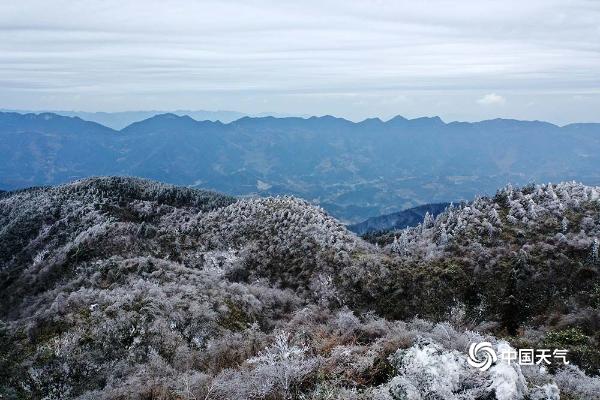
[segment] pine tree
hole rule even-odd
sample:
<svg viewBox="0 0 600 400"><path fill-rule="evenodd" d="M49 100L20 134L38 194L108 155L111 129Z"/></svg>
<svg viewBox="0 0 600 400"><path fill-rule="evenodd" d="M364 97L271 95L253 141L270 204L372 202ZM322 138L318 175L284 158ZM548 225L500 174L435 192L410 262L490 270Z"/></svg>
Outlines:
<svg viewBox="0 0 600 400"><path fill-rule="evenodd" d="M523 288L523 283L528 282L527 275L528 275L527 254L522 248L518 254L509 275L506 287L504 293L504 300L501 305L501 320L509 335L515 336L525 314L524 303L522 299L523 291L527 289Z"/></svg>
<svg viewBox="0 0 600 400"><path fill-rule="evenodd" d="M395 253L400 254L400 246L398 241L398 237L396 236L395 235L394 240L391 246L391 251Z"/></svg>
<svg viewBox="0 0 600 400"><path fill-rule="evenodd" d="M425 229L431 228L434 224L434 219L432 215L427 211L424 217L423 226L423 228L427 228Z"/></svg>
<svg viewBox="0 0 600 400"><path fill-rule="evenodd" d="M401 233L399 238L397 237L394 238L394 241L391 246L391 251L397 254L402 255L406 255L407 251L408 241L408 236L406 230L403 230Z"/></svg>
<svg viewBox="0 0 600 400"><path fill-rule="evenodd" d="M591 260L593 264L597 264L598 262L599 257L598 259L599 242L597 238L594 238L591 249Z"/></svg>
<svg viewBox="0 0 600 400"><path fill-rule="evenodd" d="M500 218L498 213L496 209L494 208L493 207L489 213L489 221L493 224L499 224L500 222Z"/></svg>
<svg viewBox="0 0 600 400"><path fill-rule="evenodd" d="M562 220L561 225L562 229L562 233L567 233L568 229L569 223L568 219L565 216Z"/></svg>
<svg viewBox="0 0 600 400"><path fill-rule="evenodd" d="M442 224L439 229L439 237L438 244L441 246L445 246L448 242L449 239L448 236L445 225Z"/></svg>
<svg viewBox="0 0 600 400"><path fill-rule="evenodd" d="M557 200L558 198L558 197L555 192L553 186L550 184L549 183L547 191L549 195L552 200Z"/></svg>

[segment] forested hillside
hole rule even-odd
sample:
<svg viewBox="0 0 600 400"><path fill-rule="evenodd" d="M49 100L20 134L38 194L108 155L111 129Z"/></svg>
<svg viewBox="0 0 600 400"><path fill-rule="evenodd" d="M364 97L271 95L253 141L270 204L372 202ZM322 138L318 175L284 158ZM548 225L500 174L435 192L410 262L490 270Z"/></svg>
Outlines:
<svg viewBox="0 0 600 400"><path fill-rule="evenodd" d="M600 399L600 293L598 245L600 234L600 189L573 183L503 188L494 196L455 206L413 228L382 233L366 241L349 232L341 223L306 201L290 197L240 199L209 192L129 178L91 178L56 187L32 188L0 196L0 396L11 399L410 399ZM496 348L568 348L569 366L515 366L499 361L485 373L466 364L468 344L486 340Z"/></svg>
<svg viewBox="0 0 600 400"><path fill-rule="evenodd" d="M360 223L349 225L348 229L359 235L371 234L377 234L378 232L403 229L409 227L415 226L423 222L427 215L436 216L445 210L449 203L438 203L434 204L428 204L415 207L399 212L370 218Z"/></svg>
<svg viewBox="0 0 600 400"><path fill-rule="evenodd" d="M226 124L170 114L158 115L130 125L119 131L91 122L49 113L35 114L0 113L0 189L5 190L42 185L53 185L91 176L106 175L135 176L181 185L208 188L232 195L295 195L323 207L332 215L346 223L357 223L371 217L396 212L424 204L469 200L480 194L490 195L507 182L522 185L532 182L555 182L575 179L591 185L600 185L600 124L575 124L562 127L541 121L491 120L472 123L460 122L445 123L437 117L410 119L396 117L388 121L369 119L357 123L329 116L305 118L242 118Z"/></svg>

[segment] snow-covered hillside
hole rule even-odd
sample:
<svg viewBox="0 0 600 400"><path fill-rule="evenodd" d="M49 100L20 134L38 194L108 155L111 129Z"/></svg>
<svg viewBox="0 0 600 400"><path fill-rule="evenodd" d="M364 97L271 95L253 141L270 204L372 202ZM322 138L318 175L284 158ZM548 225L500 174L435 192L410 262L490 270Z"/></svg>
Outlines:
<svg viewBox="0 0 600 400"><path fill-rule="evenodd" d="M304 201L290 197L243 199L132 178L94 178L56 187L31 189L0 196L0 394L4 398L159 399L492 399L598 398L600 391L599 367L600 295L598 249L600 206L597 189L574 183L501 189L496 196L458 205L414 228L380 234L370 243L359 238L326 213ZM570 366L514 366L499 361L485 372L466 364L469 343L488 341L497 350L509 348L566 348L569 352Z"/></svg>

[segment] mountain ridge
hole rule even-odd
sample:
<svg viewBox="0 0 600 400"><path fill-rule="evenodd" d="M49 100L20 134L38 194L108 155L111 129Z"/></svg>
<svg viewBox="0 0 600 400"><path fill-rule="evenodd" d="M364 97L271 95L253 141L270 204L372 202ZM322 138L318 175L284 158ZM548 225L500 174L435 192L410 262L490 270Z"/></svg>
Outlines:
<svg viewBox="0 0 600 400"><path fill-rule="evenodd" d="M42 113L53 113L63 116L74 117L78 117L85 120L96 122L116 130L120 130L131 124L151 117L158 114L171 113L178 115L188 115L197 120L206 120L226 122L230 122L245 116L251 116L258 117L271 115L277 117L283 117L289 115L281 113L264 113L248 114L235 111L223 110L210 111L208 110L182 110L182 109L170 111L150 110L110 112L61 111L49 110L40 111L0 109L0 112L14 112L22 114L33 113L37 114Z"/></svg>
<svg viewBox="0 0 600 400"><path fill-rule="evenodd" d="M88 120L77 115L66 115L67 112L63 113L50 111L39 111L23 112L8 110L0 110L0 114L16 115L34 117L39 117L50 116L54 118L72 119L79 120L104 126L106 128L119 132L132 125L152 119L156 117L177 118L188 118L198 122L211 122L226 125L234 124L240 120L334 120L347 122L351 124L361 124L373 122L387 124L391 123L406 122L418 123L423 122L430 122L435 124L452 125L471 125L492 124L497 122L540 124L560 128L590 127L591 126L600 128L600 122L577 122L560 125L542 120L532 120L500 117L474 121L464 121L454 120L446 122L439 116L427 116L411 118L407 118L399 114L387 119L382 119L379 117L368 117L362 120L355 121L342 117L338 117L328 114L319 116L315 115L299 116L255 115L247 115L243 114L240 118L226 122L218 120L200 119L195 118L189 114L185 114L185 111L162 112L156 111L149 111L152 115L148 117L132 123L118 129L110 127L99 122Z"/></svg>
<svg viewBox="0 0 600 400"><path fill-rule="evenodd" d="M357 123L332 116L304 118L247 117L229 123L197 121L190 117L164 113L132 124L118 131L79 119L42 114L5 114L0 114L0 188L7 189L39 185L51 185L95 175L138 176L175 184L207 188L235 195L295 195L326 206L346 223L357 223L371 216L387 214L422 204L465 200L480 194L492 194L497 188L510 183L523 185L531 181L543 182L576 179L592 185L600 183L600 174L596 167L600 160L600 124L580 124L561 127L543 122L498 119L473 123L447 123L436 117L409 119L397 116L387 121L368 119Z"/></svg>

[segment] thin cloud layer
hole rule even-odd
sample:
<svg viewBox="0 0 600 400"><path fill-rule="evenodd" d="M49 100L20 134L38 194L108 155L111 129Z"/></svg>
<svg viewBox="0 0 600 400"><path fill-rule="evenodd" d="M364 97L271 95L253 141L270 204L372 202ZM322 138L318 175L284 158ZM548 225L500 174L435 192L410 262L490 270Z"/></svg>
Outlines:
<svg viewBox="0 0 600 400"><path fill-rule="evenodd" d="M592 119L600 101L600 3L583 0L569 2L548 0L491 2L474 0L413 2L311 1L293 3L270 1L208 1L176 0L158 1L26 0L0 3L0 107L102 110L199 108L210 109L234 109L246 112L271 111L304 114L336 114L356 119L371 116L439 114L448 119L476 119L494 116L547 119L561 122ZM474 107L472 103L497 104L510 97L499 116L487 107ZM485 99L493 93L498 99Z"/></svg>

